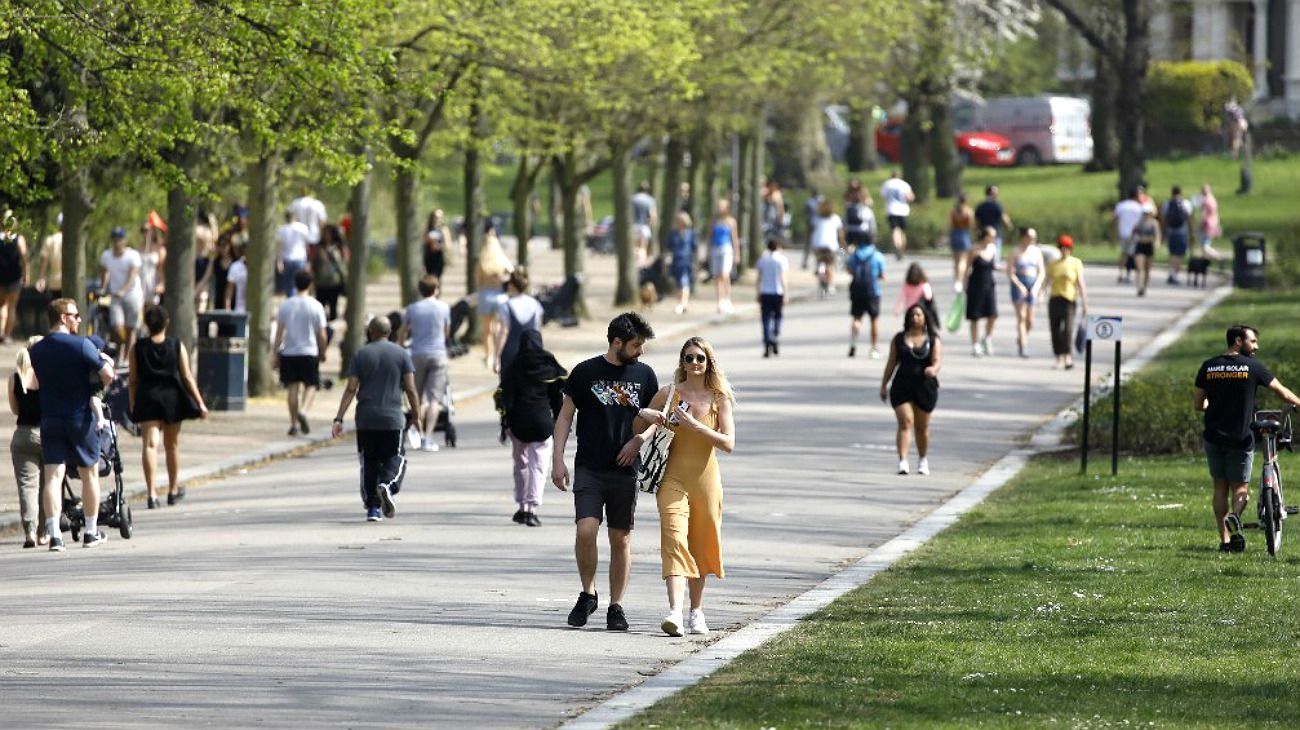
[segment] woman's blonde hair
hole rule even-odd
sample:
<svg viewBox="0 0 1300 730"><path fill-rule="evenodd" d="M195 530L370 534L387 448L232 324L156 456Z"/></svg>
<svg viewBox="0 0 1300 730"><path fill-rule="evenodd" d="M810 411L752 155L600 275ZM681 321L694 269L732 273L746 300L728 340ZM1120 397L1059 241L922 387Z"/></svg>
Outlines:
<svg viewBox="0 0 1300 730"><path fill-rule="evenodd" d="M506 254L495 231L489 230L484 235L482 247L479 252L478 263L479 270L483 275L501 277L513 270L513 266Z"/></svg>
<svg viewBox="0 0 1300 730"><path fill-rule="evenodd" d="M679 362L674 374L674 382L681 383L686 380L686 372L683 361L687 349L693 346L702 350L707 358L704 380L706 387L715 393L735 403L735 396L734 391L725 374L718 362L712 346L702 337L694 336L684 342L679 353Z"/></svg>
<svg viewBox="0 0 1300 730"><path fill-rule="evenodd" d="M28 338L25 347L19 350L16 357L16 370L19 377L19 384L24 393L27 392L33 370L29 348L40 342L44 337L40 335L36 335Z"/></svg>

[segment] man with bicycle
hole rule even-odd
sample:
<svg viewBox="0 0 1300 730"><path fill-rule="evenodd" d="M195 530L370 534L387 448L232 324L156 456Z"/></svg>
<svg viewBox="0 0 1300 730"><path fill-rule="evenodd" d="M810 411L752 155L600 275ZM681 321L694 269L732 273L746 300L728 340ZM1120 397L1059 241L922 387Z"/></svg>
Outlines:
<svg viewBox="0 0 1300 730"><path fill-rule="evenodd" d="M1246 507L1254 453L1254 436L1251 426L1254 419L1256 387L1267 387L1288 403L1300 406L1300 398L1280 383L1265 366L1253 357L1258 350L1258 331L1251 326L1240 324L1228 328L1226 334L1227 352L1204 362L1197 373L1193 400L1195 408L1204 413L1203 445L1214 486L1213 507L1219 528L1221 552L1244 552L1245 543L1240 516ZM1233 499L1229 511L1229 494Z"/></svg>

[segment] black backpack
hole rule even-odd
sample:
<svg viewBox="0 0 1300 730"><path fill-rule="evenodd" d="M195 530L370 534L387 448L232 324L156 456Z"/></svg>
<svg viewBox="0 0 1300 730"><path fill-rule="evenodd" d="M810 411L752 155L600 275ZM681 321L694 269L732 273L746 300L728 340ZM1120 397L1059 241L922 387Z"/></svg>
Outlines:
<svg viewBox="0 0 1300 730"><path fill-rule="evenodd" d="M1186 224L1188 219L1186 210L1181 200L1171 200L1166 203L1165 210L1165 222L1166 228L1173 229L1181 228Z"/></svg>
<svg viewBox="0 0 1300 730"><path fill-rule="evenodd" d="M845 221L847 226L857 229L861 227L863 222L863 217L861 214L860 204L856 203L849 203L846 208Z"/></svg>

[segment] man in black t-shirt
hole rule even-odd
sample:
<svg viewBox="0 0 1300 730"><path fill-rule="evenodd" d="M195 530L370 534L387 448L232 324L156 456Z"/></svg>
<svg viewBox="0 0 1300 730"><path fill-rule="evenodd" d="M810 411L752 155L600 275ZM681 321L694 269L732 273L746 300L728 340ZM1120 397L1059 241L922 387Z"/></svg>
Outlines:
<svg viewBox="0 0 1300 730"><path fill-rule="evenodd" d="M611 553L609 573L611 602L607 610L607 629L625 632L629 628L621 604L630 568L630 539L636 502L635 466L649 423L638 418L639 410L648 407L659 386L653 369L639 361L645 342L655 337L651 326L639 315L630 311L613 318L607 329L608 350L603 355L581 362L572 369L565 384L563 405L555 424L551 480L561 491L568 491L570 476L563 457L570 427L577 412L577 449L573 479L576 529L575 556L583 589L567 619L570 626L583 627L598 605L595 581L598 561L597 538L602 519L606 520Z"/></svg>
<svg viewBox="0 0 1300 730"><path fill-rule="evenodd" d="M1000 189L995 185L989 185L986 189L986 199L976 206L973 212L976 223L976 231L981 230L986 227L994 228L997 234L996 243L997 256L1000 260L1004 238L1004 232L1012 229L1011 221L998 198Z"/></svg>
<svg viewBox="0 0 1300 730"><path fill-rule="evenodd" d="M1253 357L1258 350L1258 331L1247 325L1234 325L1225 332L1228 349L1225 354L1209 359L1202 364L1196 377L1193 401L1197 410L1204 412L1203 444L1214 485L1213 505L1220 534L1220 550L1224 552L1243 552L1245 546L1240 517L1248 501L1254 449L1254 435L1250 427L1254 419L1256 387L1268 387L1289 403L1300 406L1300 399L1278 381L1264 365ZM1229 493L1233 499L1229 510Z"/></svg>

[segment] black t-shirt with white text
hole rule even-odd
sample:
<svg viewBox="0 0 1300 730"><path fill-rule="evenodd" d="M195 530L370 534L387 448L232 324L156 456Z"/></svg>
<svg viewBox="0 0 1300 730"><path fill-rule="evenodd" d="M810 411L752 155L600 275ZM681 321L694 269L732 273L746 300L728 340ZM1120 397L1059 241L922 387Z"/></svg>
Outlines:
<svg viewBox="0 0 1300 730"><path fill-rule="evenodd" d="M1254 436L1250 428L1256 407L1256 387L1267 386L1275 379L1270 371L1256 359L1243 354L1231 355L1224 354L1205 361L1198 372L1195 385L1206 392L1208 404L1204 417L1204 438L1211 443L1228 448L1253 449Z"/></svg>
<svg viewBox="0 0 1300 730"><path fill-rule="evenodd" d="M577 412L577 450L575 465L595 470L606 471L633 467L618 467L616 456L633 434L633 421L639 409L648 407L659 386L653 369L641 362L620 366L612 364L602 355L582 362L574 367L565 384L565 392L574 402Z"/></svg>

